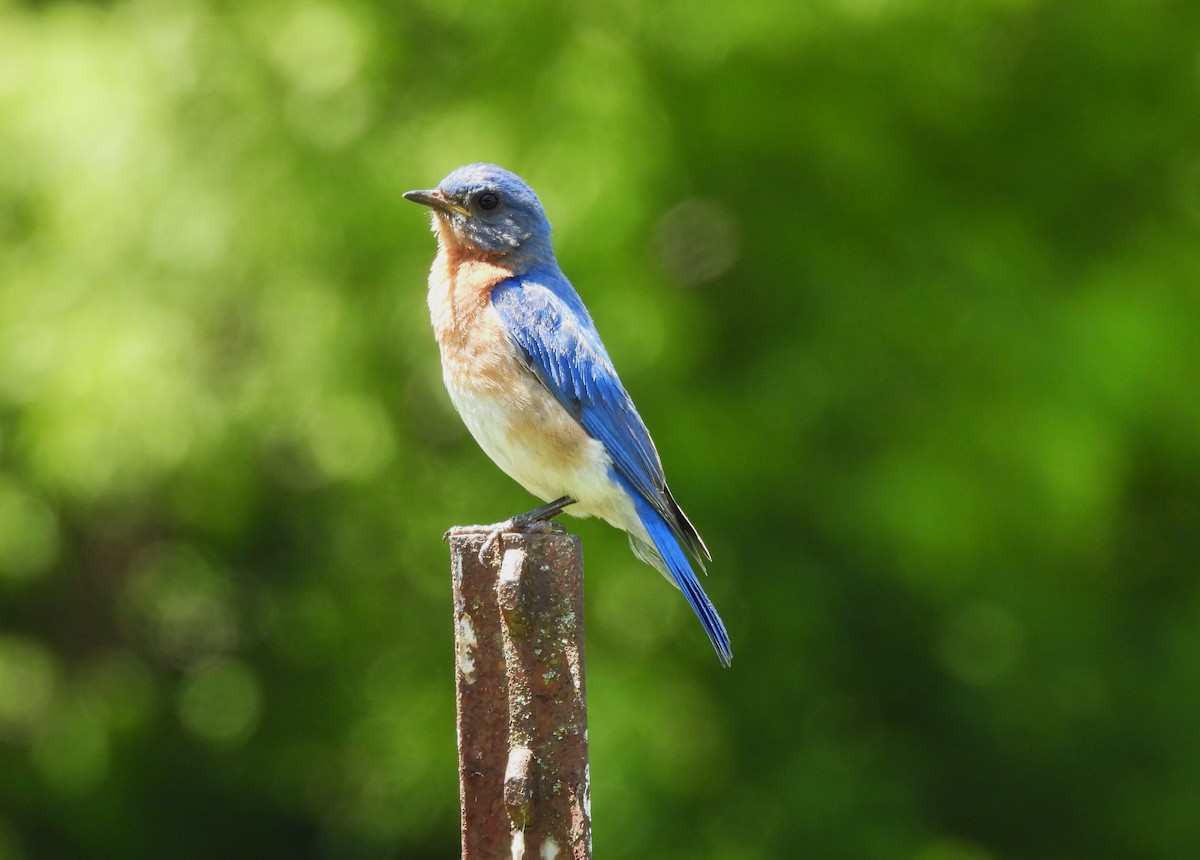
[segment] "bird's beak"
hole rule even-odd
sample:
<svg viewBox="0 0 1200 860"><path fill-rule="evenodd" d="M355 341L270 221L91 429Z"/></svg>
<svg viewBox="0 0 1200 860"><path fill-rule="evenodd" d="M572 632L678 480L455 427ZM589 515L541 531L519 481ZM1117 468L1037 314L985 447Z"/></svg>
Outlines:
<svg viewBox="0 0 1200 860"><path fill-rule="evenodd" d="M414 190L403 193L403 198L430 207L436 211L448 214L455 213L467 216L471 214L467 208L447 198L440 189L429 190Z"/></svg>

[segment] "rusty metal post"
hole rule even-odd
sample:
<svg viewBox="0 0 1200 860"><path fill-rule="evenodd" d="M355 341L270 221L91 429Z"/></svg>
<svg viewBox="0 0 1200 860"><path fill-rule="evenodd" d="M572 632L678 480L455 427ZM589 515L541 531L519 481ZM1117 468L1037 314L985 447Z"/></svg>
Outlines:
<svg viewBox="0 0 1200 860"><path fill-rule="evenodd" d="M450 533L454 596L459 764L463 860L520 860L524 857L591 860L591 828L583 642L583 577L580 540L575 536L556 533L503 534L481 562L479 555L487 534L458 529Z"/></svg>

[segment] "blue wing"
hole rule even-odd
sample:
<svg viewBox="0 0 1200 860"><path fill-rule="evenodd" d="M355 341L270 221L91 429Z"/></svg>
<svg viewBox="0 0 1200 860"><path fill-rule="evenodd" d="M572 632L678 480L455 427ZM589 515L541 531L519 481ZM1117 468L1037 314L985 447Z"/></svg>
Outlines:
<svg viewBox="0 0 1200 860"><path fill-rule="evenodd" d="M536 272L508 279L495 287L490 296L508 335L523 356L529 368L592 437L603 443L621 477L664 518L671 530L701 564L709 556L702 540L670 494L656 449L643 422L620 381L586 308L570 283L559 272Z"/></svg>
<svg viewBox="0 0 1200 860"><path fill-rule="evenodd" d="M494 287L490 298L508 334L527 366L592 437L602 442L613 461L614 478L629 491L638 515L653 543L649 546L631 535L630 542L636 554L668 576L682 591L713 644L723 665L729 665L732 656L728 635L716 611L700 585L681 547L686 547L702 567L708 552L699 536L669 492L660 461L648 432L618 377L587 310L569 282L556 270L511 278Z"/></svg>

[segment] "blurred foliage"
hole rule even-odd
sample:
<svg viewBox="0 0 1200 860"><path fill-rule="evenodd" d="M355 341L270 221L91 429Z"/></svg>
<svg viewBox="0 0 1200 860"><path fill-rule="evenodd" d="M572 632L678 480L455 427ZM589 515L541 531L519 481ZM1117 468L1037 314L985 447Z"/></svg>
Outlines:
<svg viewBox="0 0 1200 860"><path fill-rule="evenodd" d="M575 522L587 545L592 766L597 857L906 859L1194 858L1200 828L1200 4L1109 0L749 0L739 3L175 0L105 3L0 1L0 858L456 857L457 817L447 525L501 519L533 503L478 452L444 397L422 294L433 245L424 213L398 196L474 159L508 165L539 189L556 226L559 258L585 297L662 451L675 491L715 551L709 588L735 639L734 669L722 672L685 604L604 525Z"/></svg>

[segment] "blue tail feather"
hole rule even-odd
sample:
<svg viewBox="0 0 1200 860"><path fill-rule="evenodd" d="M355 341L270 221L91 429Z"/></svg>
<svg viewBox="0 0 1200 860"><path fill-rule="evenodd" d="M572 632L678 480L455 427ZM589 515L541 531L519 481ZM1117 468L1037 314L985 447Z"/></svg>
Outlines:
<svg viewBox="0 0 1200 860"><path fill-rule="evenodd" d="M653 547L648 547L631 537L631 542L637 554L669 577L680 589L703 626L713 645L723 666L729 666L732 658L731 644L725 627L715 608L703 590L688 559L664 517L639 494L630 490L637 512L653 543Z"/></svg>

